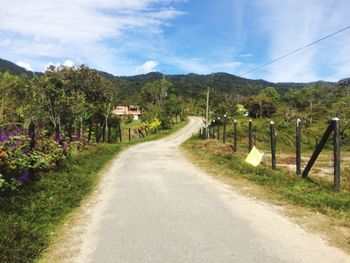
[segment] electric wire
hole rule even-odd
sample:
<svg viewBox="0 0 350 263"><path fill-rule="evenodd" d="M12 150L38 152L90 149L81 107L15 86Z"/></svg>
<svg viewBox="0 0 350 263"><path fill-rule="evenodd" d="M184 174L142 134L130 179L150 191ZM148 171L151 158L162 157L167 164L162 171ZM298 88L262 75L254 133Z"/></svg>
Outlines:
<svg viewBox="0 0 350 263"><path fill-rule="evenodd" d="M296 49L286 54L276 58L268 62L263 64L244 73L238 76L240 77L244 76L248 74L256 71L273 63L283 59L295 53L307 48L320 42L329 38L346 30L350 28L350 25L330 34L317 40L306 45Z"/></svg>

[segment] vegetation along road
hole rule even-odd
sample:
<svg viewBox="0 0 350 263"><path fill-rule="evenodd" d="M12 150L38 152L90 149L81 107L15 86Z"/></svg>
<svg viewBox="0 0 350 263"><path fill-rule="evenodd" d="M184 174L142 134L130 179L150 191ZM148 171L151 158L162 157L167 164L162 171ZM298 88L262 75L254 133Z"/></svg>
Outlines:
<svg viewBox="0 0 350 263"><path fill-rule="evenodd" d="M197 131L201 123L201 118L191 118L189 124L177 133L157 141L142 143L124 151L105 172L97 191L83 206L76 219L72 219L72 225L68 227L59 242L52 247L42 260L48 262L175 262L350 262L348 255L338 249L331 247L319 236L309 233L280 214L276 207L235 193L230 187L210 177L189 163L179 150L179 145Z"/></svg>

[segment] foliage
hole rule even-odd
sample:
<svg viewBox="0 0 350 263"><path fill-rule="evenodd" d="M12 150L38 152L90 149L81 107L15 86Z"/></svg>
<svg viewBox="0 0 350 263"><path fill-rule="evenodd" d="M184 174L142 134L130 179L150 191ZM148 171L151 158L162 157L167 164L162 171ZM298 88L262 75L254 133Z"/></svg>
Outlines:
<svg viewBox="0 0 350 263"><path fill-rule="evenodd" d="M131 114L129 114L124 117L124 122L127 124L131 123L134 119L134 116Z"/></svg>
<svg viewBox="0 0 350 263"><path fill-rule="evenodd" d="M141 126L142 129L146 129L154 132L158 132L157 131L161 124L161 121L157 118L155 118L150 121L151 122L147 121L143 122Z"/></svg>
<svg viewBox="0 0 350 263"><path fill-rule="evenodd" d="M263 95L271 99L275 104L279 103L280 99L280 95L276 90L275 88L268 86L270 87L267 87L263 89L259 92L259 95Z"/></svg>
<svg viewBox="0 0 350 263"><path fill-rule="evenodd" d="M112 119L110 115L113 108L117 103L117 89L109 80L104 78L97 72L83 65L79 67L66 67L62 66L57 68L51 66L44 74L30 78L26 75L13 75L7 72L0 74L0 125L2 129L0 133L0 173L2 174L0 191L13 190L30 179L39 171L54 169L66 161L69 157L73 148L77 148L76 144L84 143L87 131L84 127L96 122L103 131L95 130L97 143L101 135L105 140L105 134ZM33 128L33 146L28 134L31 124ZM90 140L91 127L88 134Z"/></svg>
<svg viewBox="0 0 350 263"><path fill-rule="evenodd" d="M31 177L33 177L35 173L46 170L54 169L65 161L69 157L74 147L78 142L69 144L65 143L61 145L57 139L44 137L42 134L38 134L35 147L31 149L30 143L30 139L19 130L16 130L12 133L1 131L0 140L0 174L2 174L2 182L0 188L0 192L12 190L12 191L20 185L29 181Z"/></svg>
<svg viewBox="0 0 350 263"><path fill-rule="evenodd" d="M256 96L252 96L248 97L244 103L244 105L248 111L250 116L253 117L261 117L272 116L270 115L276 112L276 106L272 99L271 98L266 96L267 95L254 95Z"/></svg>

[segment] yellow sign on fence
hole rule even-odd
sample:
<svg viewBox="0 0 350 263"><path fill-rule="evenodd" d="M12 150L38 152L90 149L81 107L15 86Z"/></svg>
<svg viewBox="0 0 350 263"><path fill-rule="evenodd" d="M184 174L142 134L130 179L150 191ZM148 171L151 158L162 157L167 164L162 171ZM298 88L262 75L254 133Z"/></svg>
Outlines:
<svg viewBox="0 0 350 263"><path fill-rule="evenodd" d="M258 166L260 163L264 154L264 153L261 152L254 146L251 151L247 157L245 161L246 162L254 166Z"/></svg>

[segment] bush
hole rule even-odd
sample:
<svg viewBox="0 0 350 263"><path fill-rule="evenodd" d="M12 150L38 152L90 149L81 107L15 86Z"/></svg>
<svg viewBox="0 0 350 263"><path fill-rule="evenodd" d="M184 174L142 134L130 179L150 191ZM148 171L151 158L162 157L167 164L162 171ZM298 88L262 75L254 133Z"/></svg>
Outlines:
<svg viewBox="0 0 350 263"><path fill-rule="evenodd" d="M23 131L15 130L12 132L0 131L0 192L8 191L12 191L22 184L26 183L37 172L47 170L51 170L63 163L66 159L70 157L72 150L76 148L77 141L70 144L62 143L62 138L47 138L38 133L35 147L31 148L30 143L30 139L25 135Z"/></svg>
<svg viewBox="0 0 350 263"><path fill-rule="evenodd" d="M127 124L131 123L134 119L134 116L131 114L129 114L124 117L124 122Z"/></svg>

